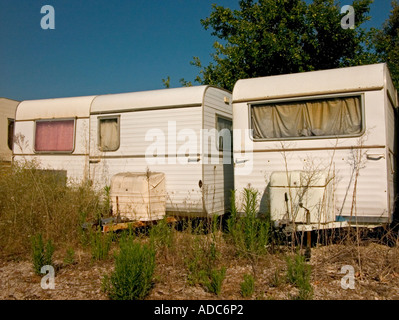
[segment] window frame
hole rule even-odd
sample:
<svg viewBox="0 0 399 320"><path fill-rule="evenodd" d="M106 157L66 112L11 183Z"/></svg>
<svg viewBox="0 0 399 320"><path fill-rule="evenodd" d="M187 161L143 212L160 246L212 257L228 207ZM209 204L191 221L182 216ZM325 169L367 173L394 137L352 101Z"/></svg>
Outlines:
<svg viewBox="0 0 399 320"><path fill-rule="evenodd" d="M97 119L97 149L101 152L115 152L119 150L120 148L121 139L120 132L120 121L121 115L111 115L107 116L98 116ZM100 126L101 120L108 120L110 119L116 119L117 121L118 140L118 144L116 149L114 150L102 150L101 145L101 137L100 133L101 125Z"/></svg>
<svg viewBox="0 0 399 320"><path fill-rule="evenodd" d="M232 152L233 150L233 119L229 118L226 116L221 115L217 113L215 115L215 126L217 133L217 137L216 141L217 147L217 151L222 152ZM226 120L230 122L231 122L231 149L229 150L225 150L220 148L219 139L222 136L219 136L218 125L218 120L221 119Z"/></svg>
<svg viewBox="0 0 399 320"><path fill-rule="evenodd" d="M291 98L273 99L264 101L257 101L253 103L247 103L248 109L248 127L250 130L249 138L254 142L280 141L307 140L331 139L360 137L364 134L366 130L365 119L365 103L364 92L352 92L354 93L340 94L332 94L311 96L295 97ZM320 136L312 136L290 137L264 138L254 138L253 132L252 119L252 110L253 106L264 106L270 104L294 102L302 102L314 100L330 99L339 98L350 98L353 97L360 97L361 124L361 129L359 133L355 134L336 135Z"/></svg>
<svg viewBox="0 0 399 320"><path fill-rule="evenodd" d="M73 154L75 151L75 147L76 147L75 143L76 135L76 126L77 118L54 118L52 119L38 119L34 121L34 125L33 144L33 150L35 154ZM36 141L37 123L40 122L58 122L61 121L73 121L74 125L73 128L72 149L73 150L63 151L44 151L36 150Z"/></svg>
<svg viewBox="0 0 399 320"><path fill-rule="evenodd" d="M13 150L14 141L15 125L15 119L9 118L7 118L8 122L7 131L7 143L8 147L12 152ZM11 122L13 127L12 136L12 144L11 147L9 143L10 135L10 126Z"/></svg>

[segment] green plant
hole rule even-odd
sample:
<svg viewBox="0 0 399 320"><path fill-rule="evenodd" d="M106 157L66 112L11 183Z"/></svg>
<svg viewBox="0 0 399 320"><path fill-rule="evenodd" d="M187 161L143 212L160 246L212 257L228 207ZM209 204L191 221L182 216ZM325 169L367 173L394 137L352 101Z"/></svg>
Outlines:
<svg viewBox="0 0 399 320"><path fill-rule="evenodd" d="M105 291L108 292L109 297L114 300L139 300L144 299L149 292L152 286L152 280L155 267L155 250L151 245L145 244L143 245L138 242L134 241L134 238L130 236L123 236L120 241L120 248L119 253L115 255L115 271L109 276L105 276L103 280L103 286Z"/></svg>
<svg viewBox="0 0 399 320"><path fill-rule="evenodd" d="M36 274L41 275L41 268L46 265L52 265L52 256L54 252L54 247L51 240L48 240L45 246L41 235L40 233L32 237L32 253L33 267Z"/></svg>
<svg viewBox="0 0 399 320"><path fill-rule="evenodd" d="M258 191L250 188L245 188L243 192L244 202L243 208L244 212L244 217L237 217L237 210L235 206L235 195L233 191L232 196L232 213L227 223L228 229L228 233L240 254L248 255L263 254L267 252L267 247L270 241L271 235L271 225L269 219L265 219L257 217Z"/></svg>
<svg viewBox="0 0 399 320"><path fill-rule="evenodd" d="M312 299L313 295L313 289L311 285L311 266L306 263L305 257L298 253L292 258L288 256L286 260L287 262L287 281L292 284L296 286L299 290L298 296L292 298L302 300L308 300Z"/></svg>
<svg viewBox="0 0 399 320"><path fill-rule="evenodd" d="M151 229L150 230L149 235L151 244L155 246L156 249L165 248L170 248L173 246L174 236L173 228L169 226L166 220L166 218L163 219L157 222L157 224L153 225Z"/></svg>
<svg viewBox="0 0 399 320"><path fill-rule="evenodd" d="M103 260L108 258L108 256L110 249L112 241L112 234L104 234L100 231L92 231L90 234L91 253L93 261L94 260Z"/></svg>
<svg viewBox="0 0 399 320"><path fill-rule="evenodd" d="M74 252L73 248L68 248L66 252L66 256L64 258L64 264L67 265L71 265L75 263L75 250Z"/></svg>
<svg viewBox="0 0 399 320"><path fill-rule="evenodd" d="M244 279L242 283L240 284L241 288L241 295L245 298L252 296L253 292L254 294L255 285L255 281L254 277L250 274L244 274Z"/></svg>
<svg viewBox="0 0 399 320"><path fill-rule="evenodd" d="M223 267L220 269L211 269L208 275L204 274L204 279L203 281L206 288L212 293L217 294L215 295L220 295L221 291L222 284L226 274L226 269L227 268Z"/></svg>

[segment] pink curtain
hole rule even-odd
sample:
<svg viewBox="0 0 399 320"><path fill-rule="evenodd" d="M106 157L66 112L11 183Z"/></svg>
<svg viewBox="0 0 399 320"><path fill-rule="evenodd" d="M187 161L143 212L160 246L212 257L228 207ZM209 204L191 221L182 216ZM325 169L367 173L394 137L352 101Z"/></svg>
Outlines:
<svg viewBox="0 0 399 320"><path fill-rule="evenodd" d="M74 125L74 120L59 120L55 121L40 121L36 122L35 149L37 151L60 151L69 152L73 151Z"/></svg>

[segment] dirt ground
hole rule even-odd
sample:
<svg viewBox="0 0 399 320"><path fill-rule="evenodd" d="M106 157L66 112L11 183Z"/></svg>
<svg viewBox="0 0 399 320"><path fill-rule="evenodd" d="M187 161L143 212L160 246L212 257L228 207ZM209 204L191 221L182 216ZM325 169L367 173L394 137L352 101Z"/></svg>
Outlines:
<svg viewBox="0 0 399 320"><path fill-rule="evenodd" d="M310 263L312 267L312 274L313 300L399 300L399 248L373 243L358 247L338 244L313 248ZM227 270L220 297L210 293L200 286L190 286L187 281L187 272L182 264L172 255L162 259L161 263L158 263L154 277L154 285L146 299L153 300L206 300L219 299L239 300L243 299L240 293L240 285L244 274L255 271L256 279L254 295L247 299L258 300L284 300L291 299L299 290L285 280L286 268L286 261L282 253L271 254L258 262L254 269L245 259L237 258L221 259ZM29 258L19 260L5 259L0 260L0 300L105 300L109 298L102 290L102 279L105 274L110 274L113 268L113 262L112 257L105 261L92 261L89 253L78 250L75 254L75 263L68 265L64 264L62 258L55 256L55 289L41 289L41 277L33 272L32 263ZM353 266L355 272L354 283L354 289L343 289L340 282L345 275L340 273L341 268L346 265Z"/></svg>

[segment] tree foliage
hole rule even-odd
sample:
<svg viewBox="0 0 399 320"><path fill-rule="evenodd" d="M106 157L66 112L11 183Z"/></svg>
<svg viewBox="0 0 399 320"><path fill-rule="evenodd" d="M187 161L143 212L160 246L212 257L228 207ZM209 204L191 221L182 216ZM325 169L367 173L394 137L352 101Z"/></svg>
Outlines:
<svg viewBox="0 0 399 320"><path fill-rule="evenodd" d="M213 4L213 9L209 17L201 20L202 26L218 39L213 46L215 51L212 55L213 60L208 66L203 66L199 58L195 56L191 63L200 69L196 81L202 84L211 84L231 90L238 79L325 69L364 64L376 62L378 58L369 49L371 35L360 26L369 18L368 14L372 0L354 0L352 4L355 11L355 29L345 29L341 27L341 21L345 14L341 12L341 7L336 0L315 0L309 5L303 0L239 0L239 10L234 10Z"/></svg>
<svg viewBox="0 0 399 320"><path fill-rule="evenodd" d="M380 56L382 61L387 62L395 84L396 88L399 88L399 4L397 0L392 1L392 8L391 13L388 19L384 24L382 30L375 30L375 43L376 51Z"/></svg>

